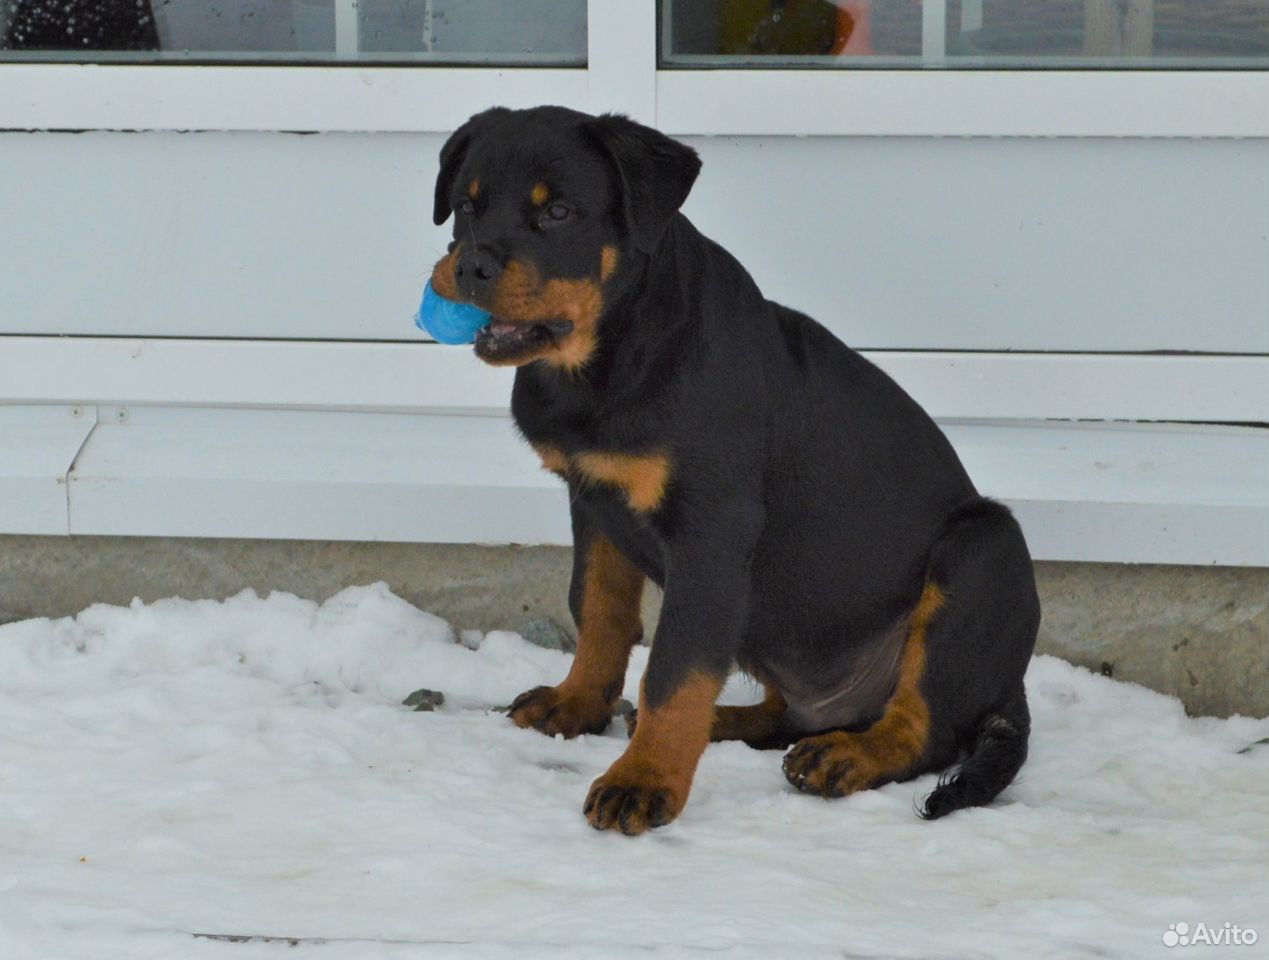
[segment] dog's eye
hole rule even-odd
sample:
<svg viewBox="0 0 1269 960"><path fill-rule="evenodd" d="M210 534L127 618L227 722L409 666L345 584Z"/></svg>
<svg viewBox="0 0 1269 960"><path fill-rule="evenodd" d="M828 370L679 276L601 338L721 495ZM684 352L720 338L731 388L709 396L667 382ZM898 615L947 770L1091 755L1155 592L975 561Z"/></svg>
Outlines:
<svg viewBox="0 0 1269 960"><path fill-rule="evenodd" d="M546 218L553 221L560 221L566 219L572 212L571 208L564 204L560 203L553 203L546 208Z"/></svg>
<svg viewBox="0 0 1269 960"><path fill-rule="evenodd" d="M461 213L468 216L474 215L475 209L473 201L469 198L464 198L457 204L456 209Z"/></svg>

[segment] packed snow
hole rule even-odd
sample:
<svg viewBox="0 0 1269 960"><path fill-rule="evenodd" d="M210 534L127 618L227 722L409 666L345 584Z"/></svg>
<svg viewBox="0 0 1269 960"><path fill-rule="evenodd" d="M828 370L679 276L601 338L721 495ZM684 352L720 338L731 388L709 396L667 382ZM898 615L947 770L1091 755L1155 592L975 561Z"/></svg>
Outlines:
<svg viewBox="0 0 1269 960"><path fill-rule="evenodd" d="M73 619L27 621L0 627L0 958L315 958L632 956L1010 958L1266 956L1269 942L1269 744L1269 720L1187 718L1177 700L1038 656L1027 677L1034 719L1031 757L1018 781L993 804L928 824L915 817L913 800L933 787L933 776L830 802L799 794L781 776L779 755L728 742L707 749L686 812L672 825L636 839L590 829L579 811L589 783L624 749L624 730L566 741L518 729L496 710L525 688L562 679L569 657L504 632L456 634L449 624L404 602L381 584L347 589L320 605L287 595L92 607ZM1201 922L1209 933L1232 925L1257 931L1255 946L1164 945ZM400 701L420 686L445 692L436 712L413 712ZM755 702L758 690L736 676L723 701ZM646 650L631 663L625 696L634 698Z"/></svg>

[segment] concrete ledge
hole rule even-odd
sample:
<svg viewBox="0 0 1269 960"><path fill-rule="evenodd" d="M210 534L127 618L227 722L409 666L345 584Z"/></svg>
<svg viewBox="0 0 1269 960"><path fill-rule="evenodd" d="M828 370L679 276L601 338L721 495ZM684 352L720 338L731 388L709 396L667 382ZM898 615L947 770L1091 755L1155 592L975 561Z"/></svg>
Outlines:
<svg viewBox="0 0 1269 960"><path fill-rule="evenodd" d="M135 596L148 601L176 595L192 598L221 598L249 587L264 595L277 589L320 601L347 585L384 580L399 595L463 628L516 629L546 616L572 628L565 598L572 557L569 548L345 542L149 538L0 536L0 623L37 616L69 616L96 602L126 604ZM1180 697L1191 714L1269 716L1269 569L1106 564L1040 563L1037 568L1044 613L1038 650ZM651 626L659 606L657 591L648 590L644 618Z"/></svg>

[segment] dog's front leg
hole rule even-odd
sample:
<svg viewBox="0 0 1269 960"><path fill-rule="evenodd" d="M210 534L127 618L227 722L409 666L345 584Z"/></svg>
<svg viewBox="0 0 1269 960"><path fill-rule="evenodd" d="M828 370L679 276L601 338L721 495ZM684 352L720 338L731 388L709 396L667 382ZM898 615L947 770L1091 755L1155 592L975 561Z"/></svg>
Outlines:
<svg viewBox="0 0 1269 960"><path fill-rule="evenodd" d="M543 733L571 738L584 733L601 733L607 728L623 686L631 648L642 638L640 603L645 577L591 522L573 499L574 566L569 601L578 631L578 649L566 679L556 687L540 686L519 695L509 708L509 716L518 726L535 728Z"/></svg>
<svg viewBox="0 0 1269 960"><path fill-rule="evenodd" d="M669 543L664 604L641 688L638 725L623 755L591 786L583 811L595 829L617 829L631 835L668 823L680 813L686 803L699 758L709 742L717 698L736 653L748 609L751 555L760 525L756 510L738 509L714 518L708 525L697 524Z"/></svg>

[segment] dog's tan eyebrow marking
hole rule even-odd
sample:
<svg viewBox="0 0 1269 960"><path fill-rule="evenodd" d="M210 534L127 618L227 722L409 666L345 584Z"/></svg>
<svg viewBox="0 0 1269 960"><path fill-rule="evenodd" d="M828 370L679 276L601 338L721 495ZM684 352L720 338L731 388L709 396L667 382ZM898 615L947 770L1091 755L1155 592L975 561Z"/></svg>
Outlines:
<svg viewBox="0 0 1269 960"><path fill-rule="evenodd" d="M550 192L547 186L543 182L538 182L533 185L530 195L530 200L534 206L541 206L545 204L550 196Z"/></svg>
<svg viewBox="0 0 1269 960"><path fill-rule="evenodd" d="M478 197L480 190L480 182L479 178L473 178L468 186L467 193L469 198L474 200Z"/></svg>
<svg viewBox="0 0 1269 960"><path fill-rule="evenodd" d="M611 276L616 269L619 259L619 251L615 246L607 245L602 248L601 257L601 272L600 276L601 282L606 282Z"/></svg>

